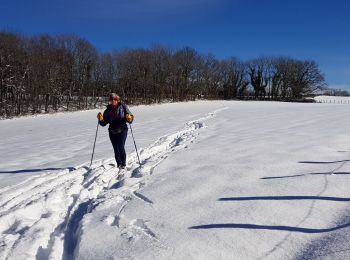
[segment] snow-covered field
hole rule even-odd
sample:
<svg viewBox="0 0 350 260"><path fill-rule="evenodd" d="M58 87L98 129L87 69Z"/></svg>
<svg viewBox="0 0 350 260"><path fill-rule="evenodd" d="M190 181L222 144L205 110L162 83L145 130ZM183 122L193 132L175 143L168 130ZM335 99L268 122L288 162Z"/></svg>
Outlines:
<svg viewBox="0 0 350 260"><path fill-rule="evenodd" d="M276 102L230 102L208 101L136 107L132 109L135 115L134 132L140 150L141 170L138 165L130 135L127 143L128 167L124 175L118 175L106 129L99 129L95 161L90 169L89 164L96 124L95 111L40 116L0 121L0 235L0 259L214 259L349 259L350 195L350 124L348 106L341 105L280 103Z"/></svg>
<svg viewBox="0 0 350 260"><path fill-rule="evenodd" d="M313 99L317 100L315 101L321 103L338 104L350 104L350 97L340 96L317 96Z"/></svg>

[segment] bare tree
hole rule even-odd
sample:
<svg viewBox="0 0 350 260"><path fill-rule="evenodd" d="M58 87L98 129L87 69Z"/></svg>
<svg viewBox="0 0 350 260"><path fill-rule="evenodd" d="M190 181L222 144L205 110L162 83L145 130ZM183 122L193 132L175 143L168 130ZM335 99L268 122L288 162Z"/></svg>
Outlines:
<svg viewBox="0 0 350 260"><path fill-rule="evenodd" d="M246 76L246 69L244 63L235 58L230 58L221 62L221 75L220 77L222 81L223 91L223 98L228 99L237 98L238 96L242 96L246 89L249 83Z"/></svg>
<svg viewBox="0 0 350 260"><path fill-rule="evenodd" d="M265 99L266 95L266 87L268 86L270 78L270 74L269 72L270 66L270 62L268 58L262 57L260 58L259 58L249 62L247 66L248 66L248 73L250 77L250 83L254 89L255 94L255 98L258 99L258 98Z"/></svg>
<svg viewBox="0 0 350 260"><path fill-rule="evenodd" d="M197 98L220 99L246 98L253 94L255 98L281 100L299 99L325 86L324 76L314 61L306 61L283 57L268 58L264 57L245 63L235 58L223 59L217 59L213 54L200 54L194 49L187 47L175 50L159 46L155 46L149 49L125 49L108 53L100 54L90 42L73 35L51 36L46 34L30 37L26 37L10 32L0 32L0 117L7 117L16 115L64 110L85 109L102 105L104 100L103 96L112 91L117 92L130 103L144 103L148 104L165 100L177 101L192 100Z"/></svg>

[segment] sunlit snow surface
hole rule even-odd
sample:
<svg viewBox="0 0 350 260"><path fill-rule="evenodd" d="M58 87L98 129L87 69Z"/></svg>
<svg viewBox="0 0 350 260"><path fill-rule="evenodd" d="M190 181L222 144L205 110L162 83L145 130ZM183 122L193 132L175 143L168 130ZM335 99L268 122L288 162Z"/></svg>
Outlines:
<svg viewBox="0 0 350 260"><path fill-rule="evenodd" d="M206 101L134 107L135 121L133 128L139 149L142 168L139 168L130 133L127 145L128 155L127 170L120 174L116 168L106 128L99 129L95 160L90 169L89 164L96 127L96 111L48 115L0 121L0 235L0 259L242 259L349 259L350 195L350 134L349 106L342 104L303 104L268 102Z"/></svg>

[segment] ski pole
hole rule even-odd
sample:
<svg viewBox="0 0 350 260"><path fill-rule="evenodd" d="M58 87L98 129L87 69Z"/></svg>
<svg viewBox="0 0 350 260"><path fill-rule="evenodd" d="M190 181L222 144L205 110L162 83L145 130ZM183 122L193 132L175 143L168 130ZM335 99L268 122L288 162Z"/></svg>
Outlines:
<svg viewBox="0 0 350 260"><path fill-rule="evenodd" d="M135 140L133 133L133 132L131 124L129 124L130 126L132 136L135 148L137 155L138 160L140 167L141 168L142 168L138 152Z"/></svg>
<svg viewBox="0 0 350 260"><path fill-rule="evenodd" d="M90 169L92 164L94 153L96 142L98 132L99 122L97 122L96 132L95 137L93 148L92 157L91 155Z"/></svg>

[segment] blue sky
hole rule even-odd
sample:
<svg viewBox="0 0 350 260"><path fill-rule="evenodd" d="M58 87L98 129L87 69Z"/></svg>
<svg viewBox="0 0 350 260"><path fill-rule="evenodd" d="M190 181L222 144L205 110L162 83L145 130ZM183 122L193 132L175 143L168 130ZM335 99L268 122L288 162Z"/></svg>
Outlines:
<svg viewBox="0 0 350 260"><path fill-rule="evenodd" d="M193 47L202 53L210 52L221 58L235 56L245 60L262 55L283 55L303 59L312 59L318 62L330 87L350 89L350 1L339 0L215 0L31 0L0 0L0 28L19 32L28 35L41 33L60 34L72 33L87 39L101 51L106 51L126 47L149 47L156 43L176 48L186 46Z"/></svg>

